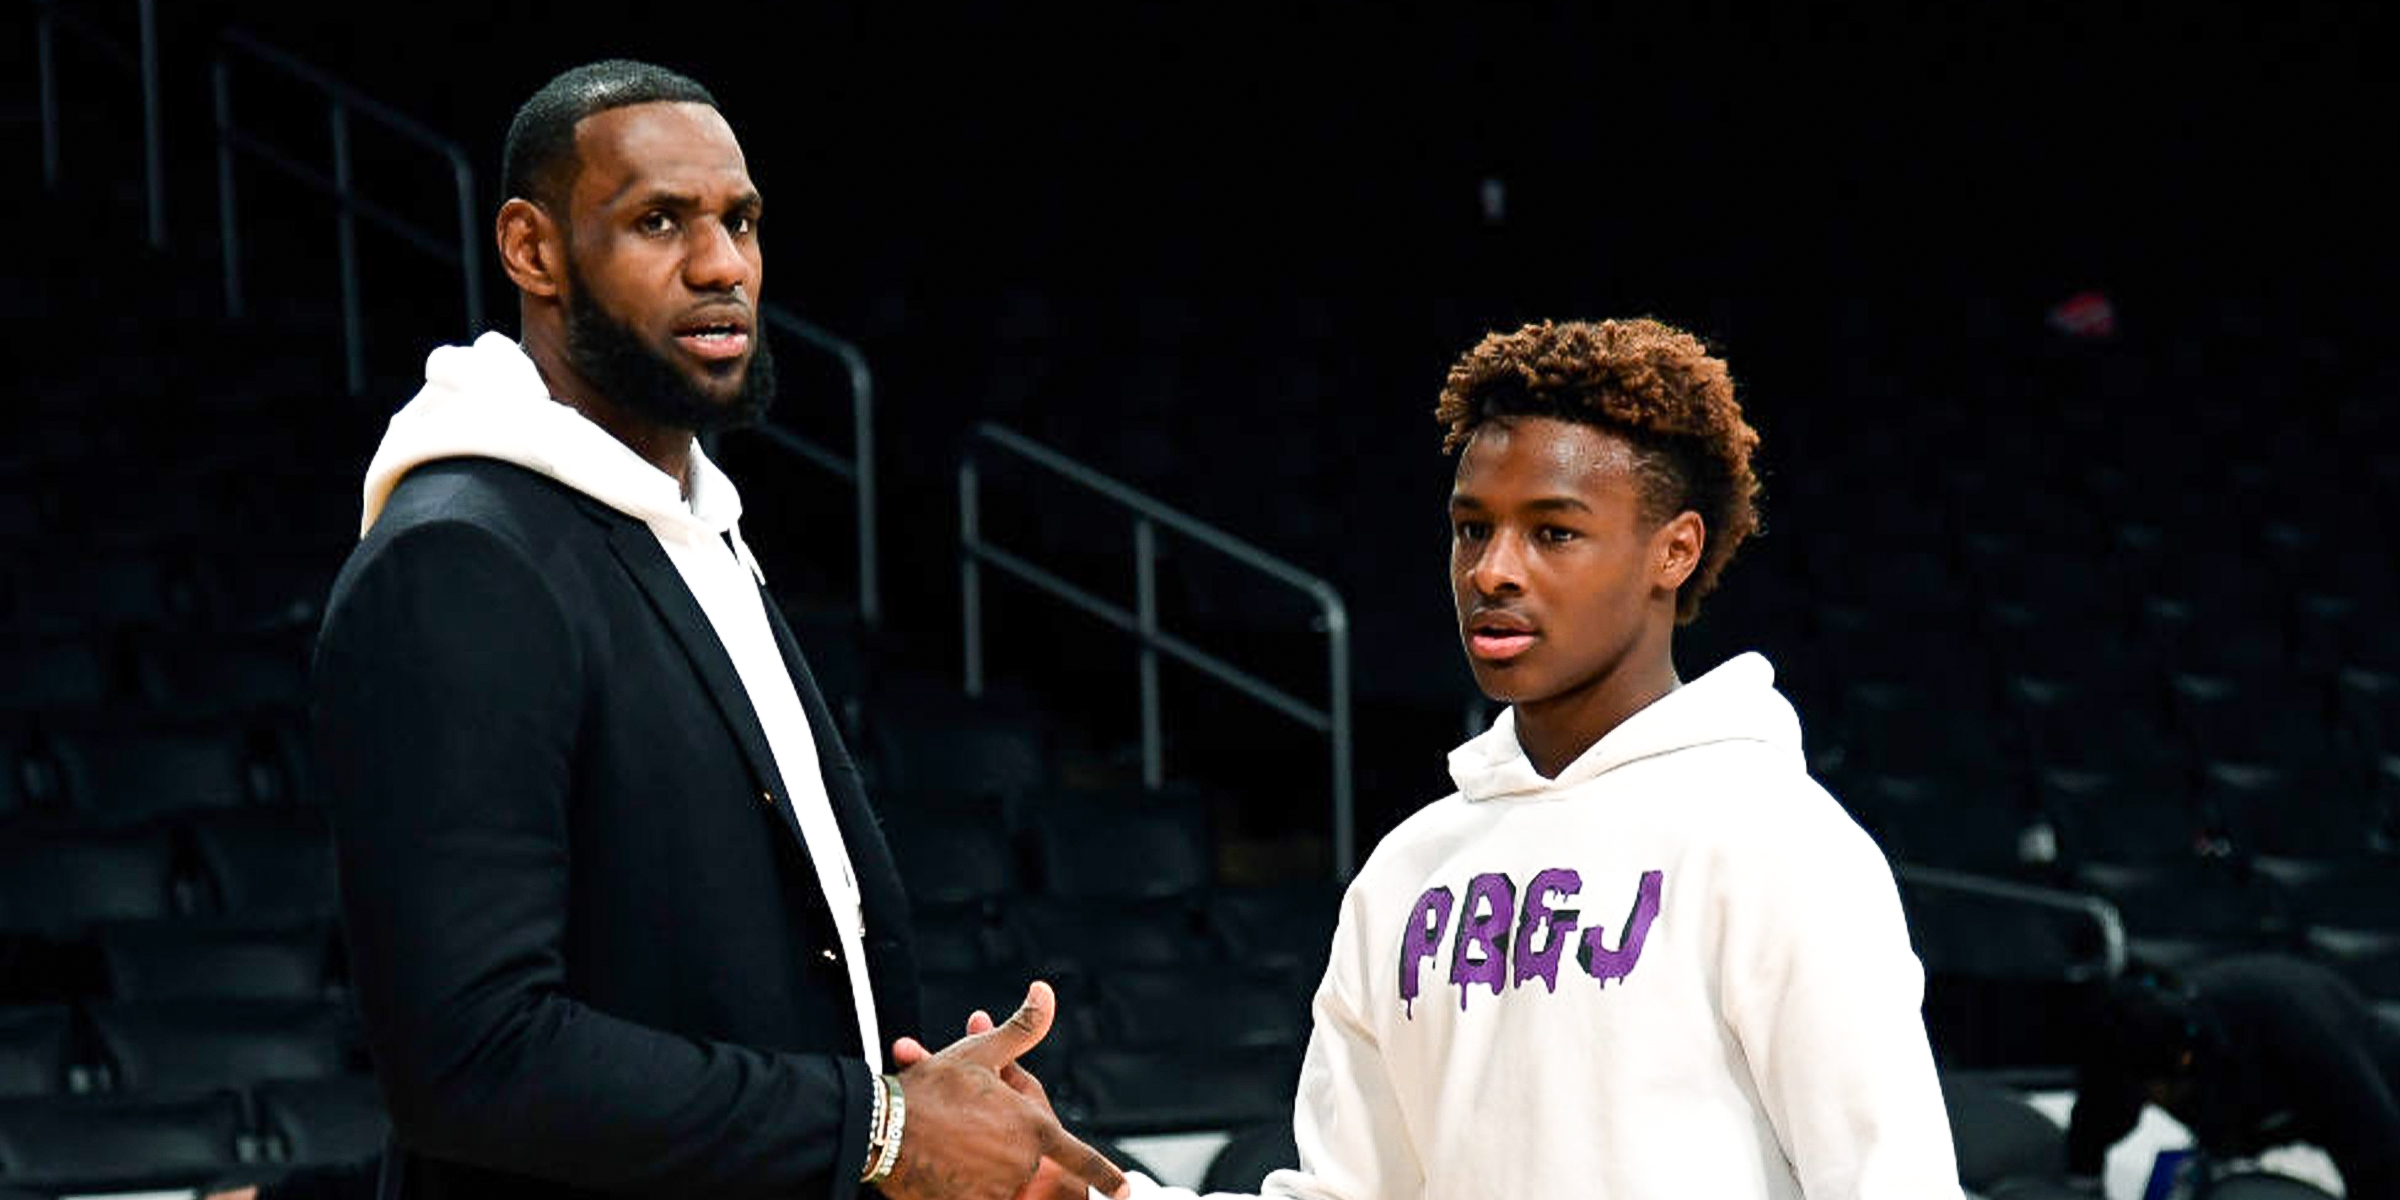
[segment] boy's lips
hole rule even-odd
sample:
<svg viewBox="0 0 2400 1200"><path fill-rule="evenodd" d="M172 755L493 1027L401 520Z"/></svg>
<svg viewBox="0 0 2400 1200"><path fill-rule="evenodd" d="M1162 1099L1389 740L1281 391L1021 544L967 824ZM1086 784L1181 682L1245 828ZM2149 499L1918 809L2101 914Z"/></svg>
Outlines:
<svg viewBox="0 0 2400 1200"><path fill-rule="evenodd" d="M1531 620L1518 613L1502 610L1471 613L1466 623L1468 649L1473 656L1484 661L1501 662L1515 658L1525 652L1540 634Z"/></svg>
<svg viewBox="0 0 2400 1200"><path fill-rule="evenodd" d="M1503 662L1516 658L1530 648L1537 636L1528 632L1494 632L1476 631L1471 633L1468 642L1471 654L1478 659L1494 662Z"/></svg>

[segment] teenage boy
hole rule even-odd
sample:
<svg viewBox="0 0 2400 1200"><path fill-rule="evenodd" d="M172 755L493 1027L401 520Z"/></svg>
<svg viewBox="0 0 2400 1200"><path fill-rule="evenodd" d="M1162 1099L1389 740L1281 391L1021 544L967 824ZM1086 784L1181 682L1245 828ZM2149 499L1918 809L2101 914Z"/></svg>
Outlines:
<svg viewBox="0 0 2400 1200"><path fill-rule="evenodd" d="M1458 792L1414 814L1381 842L1346 894L1299 1084L1294 1126L1302 1166L1268 1176L1264 1195L1322 1200L1502 1197L1922 1200L1960 1195L1945 1112L1919 1011L1922 984L1890 869L1874 844L1805 772L1797 718L1762 657L1747 653L1685 684L1672 661L1673 628L1691 619L1741 542L1756 529L1755 433L1742 417L1726 367L1690 335L1651 320L1540 324L1485 339L1453 367L1435 413L1460 457L1450 502L1452 583L1461 638L1480 688L1510 709L1449 757ZM1189 1196L1133 1175L1136 1196Z"/></svg>

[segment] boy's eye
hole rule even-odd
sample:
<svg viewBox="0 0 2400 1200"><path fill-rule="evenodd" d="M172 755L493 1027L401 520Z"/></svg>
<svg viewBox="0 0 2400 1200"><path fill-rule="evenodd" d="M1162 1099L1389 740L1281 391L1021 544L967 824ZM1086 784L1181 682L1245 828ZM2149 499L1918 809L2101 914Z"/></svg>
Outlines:
<svg viewBox="0 0 2400 1200"><path fill-rule="evenodd" d="M1477 539L1485 535L1488 531L1488 526L1485 522L1473 521L1461 521L1454 524L1454 536L1463 539Z"/></svg>
<svg viewBox="0 0 2400 1200"><path fill-rule="evenodd" d="M1576 531L1556 526L1545 526L1537 531L1537 537L1544 542L1553 543L1563 543L1574 539L1580 535Z"/></svg>

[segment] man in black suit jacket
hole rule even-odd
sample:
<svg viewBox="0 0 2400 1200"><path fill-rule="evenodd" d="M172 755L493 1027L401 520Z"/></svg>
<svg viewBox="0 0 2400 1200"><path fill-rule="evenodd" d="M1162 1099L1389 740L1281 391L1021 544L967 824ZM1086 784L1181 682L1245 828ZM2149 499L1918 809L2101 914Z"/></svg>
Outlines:
<svg viewBox="0 0 2400 1200"><path fill-rule="evenodd" d="M1124 1186L1112 1165L1064 1132L1013 1060L1046 1031L1052 996L1038 983L1011 1023L898 1069L880 1048L920 1031L905 899L851 759L738 531L739 496L696 446L694 433L756 416L771 392L771 360L752 334L760 282L759 199L730 128L700 85L653 66L611 61L567 72L534 97L512 125L498 239L502 263L521 293L522 344L495 334L430 357L426 389L394 418L369 475L361 543L336 582L317 650L315 731L334 821L357 994L395 1131L382 1182L385 1197L846 1197L868 1182L889 1196L1010 1196L1035 1179L1053 1195Z"/></svg>

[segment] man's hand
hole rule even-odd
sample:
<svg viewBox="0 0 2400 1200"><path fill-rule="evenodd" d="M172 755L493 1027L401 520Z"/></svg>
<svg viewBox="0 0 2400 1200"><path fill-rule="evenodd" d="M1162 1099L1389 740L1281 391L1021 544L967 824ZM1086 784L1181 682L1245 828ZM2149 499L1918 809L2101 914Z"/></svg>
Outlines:
<svg viewBox="0 0 2400 1200"><path fill-rule="evenodd" d="M970 1019L968 1035L933 1055L912 1039L902 1038L893 1046L908 1109L898 1162L880 1189L895 1200L1001 1200L1021 1196L1083 1199L1085 1184L1115 1198L1130 1194L1123 1172L1060 1126L1038 1081L1015 1063L1047 1034L1054 1015L1055 997L1047 984L1037 981L1030 985L1024 1004L1006 1021L996 1026L981 1012Z"/></svg>

